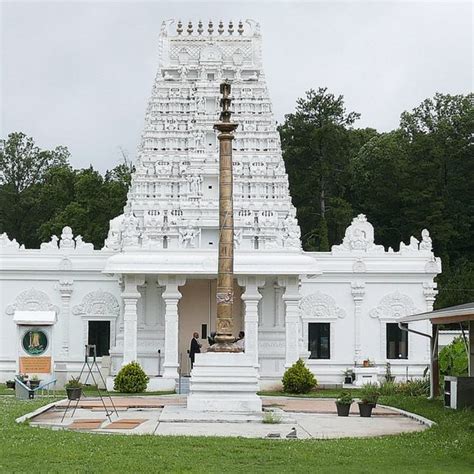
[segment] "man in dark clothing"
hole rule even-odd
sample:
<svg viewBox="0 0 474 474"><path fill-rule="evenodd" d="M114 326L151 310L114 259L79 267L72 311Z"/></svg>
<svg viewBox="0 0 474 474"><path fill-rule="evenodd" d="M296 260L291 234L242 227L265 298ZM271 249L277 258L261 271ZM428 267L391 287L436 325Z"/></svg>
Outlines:
<svg viewBox="0 0 474 474"><path fill-rule="evenodd" d="M191 370L193 367L195 358L195 354L201 352L201 349L200 351L202 345L198 342L199 334L196 332L193 333L193 337L191 340L190 348L189 352L189 356L191 360Z"/></svg>

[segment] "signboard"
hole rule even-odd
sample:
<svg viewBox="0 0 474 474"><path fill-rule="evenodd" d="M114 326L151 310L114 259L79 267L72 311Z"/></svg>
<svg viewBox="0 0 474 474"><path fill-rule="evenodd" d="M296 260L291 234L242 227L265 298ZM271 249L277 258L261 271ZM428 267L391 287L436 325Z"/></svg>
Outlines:
<svg viewBox="0 0 474 474"><path fill-rule="evenodd" d="M27 356L19 358L20 366L20 373L34 373L51 373L51 356L39 357L35 357Z"/></svg>
<svg viewBox="0 0 474 474"><path fill-rule="evenodd" d="M45 331L41 329L37 328L33 328L26 331L23 336L22 341L22 345L23 349L28 355L33 356L38 356L44 353L48 346L48 337Z"/></svg>

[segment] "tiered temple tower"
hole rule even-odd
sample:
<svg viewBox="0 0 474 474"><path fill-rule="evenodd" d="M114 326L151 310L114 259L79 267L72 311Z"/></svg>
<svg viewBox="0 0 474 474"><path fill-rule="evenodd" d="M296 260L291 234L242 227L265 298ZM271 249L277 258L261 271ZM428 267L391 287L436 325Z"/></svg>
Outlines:
<svg viewBox="0 0 474 474"><path fill-rule="evenodd" d="M300 250L300 233L288 189L288 181L281 153L279 136L273 114L261 61L261 38L258 23L248 20L244 23L213 24L211 20L207 25L169 21L163 23L159 41L159 68L146 112L144 129L139 147L136 167L124 214L112 221L105 248L110 250L185 248L218 249L218 142L213 126L219 116L219 84L226 79L232 82L233 118L238 125L233 145L235 249L266 249L290 251Z"/></svg>

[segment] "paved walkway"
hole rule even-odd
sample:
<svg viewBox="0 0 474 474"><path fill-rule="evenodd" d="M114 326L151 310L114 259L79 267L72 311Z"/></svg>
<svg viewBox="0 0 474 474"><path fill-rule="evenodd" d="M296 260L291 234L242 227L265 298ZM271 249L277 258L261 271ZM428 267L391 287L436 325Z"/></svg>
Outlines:
<svg viewBox="0 0 474 474"><path fill-rule="evenodd" d="M367 437L425 430L427 425L389 408L378 407L374 410L372 418L361 418L358 414L357 404L353 404L350 417L337 417L334 400L278 397L262 397L264 409L273 411L274 417L280 422L273 424L262 423L264 414L226 414L189 412L186 408L186 396L112 397L119 416L114 413L108 419L100 399L85 399L80 401L74 415L71 407L62 422L61 420L68 402L64 400L56 403L38 415L30 419L30 425L53 428L106 433L172 435L201 436L236 436L256 438L283 438L290 437L300 439L314 438L319 439L350 437ZM108 407L112 408L110 401L105 399Z"/></svg>

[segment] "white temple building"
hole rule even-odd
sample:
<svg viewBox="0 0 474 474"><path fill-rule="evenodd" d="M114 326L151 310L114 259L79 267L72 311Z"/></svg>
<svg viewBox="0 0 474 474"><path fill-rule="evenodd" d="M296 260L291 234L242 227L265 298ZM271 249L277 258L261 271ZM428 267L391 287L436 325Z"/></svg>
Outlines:
<svg viewBox="0 0 474 474"><path fill-rule="evenodd" d="M420 241L413 237L408 245L401 243L397 252L374 243L374 229L363 214L354 218L341 244L333 246L331 252L304 252L301 248L299 228L289 192L288 182L262 63L260 26L254 22L199 25L164 22L159 39L159 66L145 116L145 123L125 212L110 222L110 229L102 250L95 250L67 227L39 249L26 249L4 234L0 238L0 381L10 379L18 372L49 373L61 380L77 374L83 363L85 343L96 344L100 358L110 354L110 378L126 363L137 359L151 378L149 389L173 389L180 374L190 374L188 351L193 332L198 331L205 349L208 335L215 329L215 302L218 236L218 145L213 127L219 116L219 85L225 78L232 82L234 121L238 123L234 143L235 289L241 300L234 303L235 333L245 330L245 350L259 370L261 388L277 385L286 367L303 357L321 384L342 384L345 370L355 368L358 383L384 378L387 361L397 378L420 377L429 363L429 341L398 329L397 317L432 309L437 291L434 278L441 270L441 261L433 256L429 232L423 229ZM39 346L31 331L41 331L48 342ZM428 332L429 321L410 324L413 329Z"/></svg>

